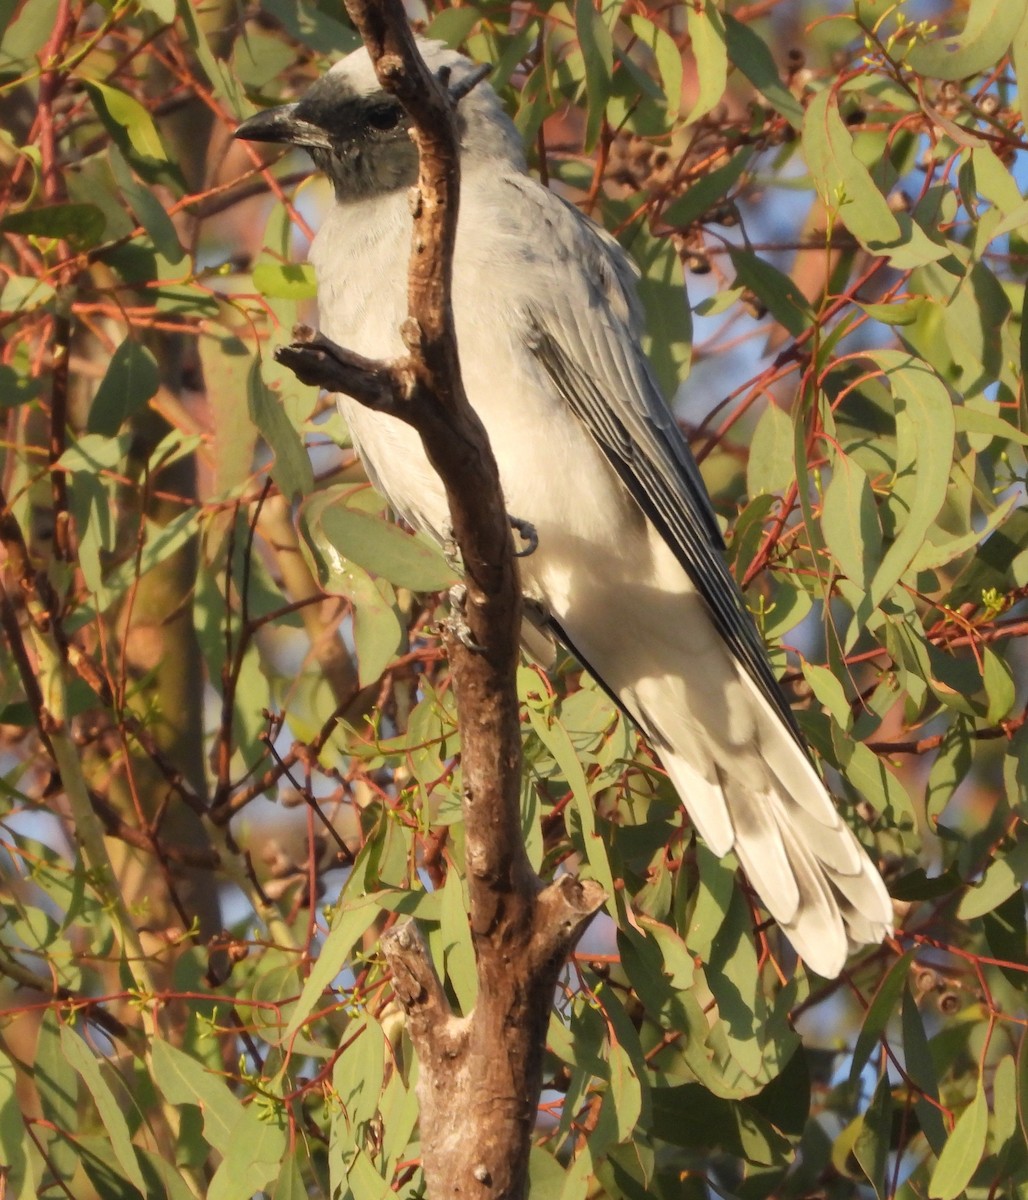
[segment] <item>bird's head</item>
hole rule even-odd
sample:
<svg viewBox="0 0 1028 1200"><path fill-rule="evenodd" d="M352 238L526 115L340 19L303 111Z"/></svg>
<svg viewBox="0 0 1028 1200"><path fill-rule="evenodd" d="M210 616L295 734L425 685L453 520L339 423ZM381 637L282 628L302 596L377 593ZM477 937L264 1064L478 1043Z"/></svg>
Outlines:
<svg viewBox="0 0 1028 1200"><path fill-rule="evenodd" d="M243 122L234 133L236 138L296 145L308 151L316 166L330 178L340 201L353 200L380 195L413 185L417 180L418 154L410 135L410 121L399 101L381 88L366 49L362 47L334 65L299 101L261 111ZM482 155L521 160L520 140L491 88L483 83L462 99L458 110L463 160ZM419 40L417 48L433 73L445 72L448 86L459 89L477 69L471 61L439 42Z"/></svg>

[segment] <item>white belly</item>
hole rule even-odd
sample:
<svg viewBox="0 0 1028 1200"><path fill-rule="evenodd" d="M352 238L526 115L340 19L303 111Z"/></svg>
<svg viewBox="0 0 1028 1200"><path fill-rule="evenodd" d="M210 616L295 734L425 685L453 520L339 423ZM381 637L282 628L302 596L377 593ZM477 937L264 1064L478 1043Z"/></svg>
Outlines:
<svg viewBox="0 0 1028 1200"><path fill-rule="evenodd" d="M457 255L453 290L455 315L466 395L485 425L497 461L508 513L534 525L540 541L537 551L520 563L526 591L546 604L566 627L586 587L603 590L653 571L644 519L593 440L555 392L529 348L519 339L515 314L505 311L500 279ZM405 353L398 329L407 313L406 286L410 220L405 196L374 201L374 220L363 219L358 205L332 211L315 240L310 256L318 271L321 331L343 346L371 358L391 360ZM417 433L404 422L372 411L348 397L340 397L340 407L372 480L404 519L442 540L449 530L449 515L441 482L427 461ZM360 270L340 274L338 263L360 262ZM383 231L374 242L363 231L371 227Z"/></svg>

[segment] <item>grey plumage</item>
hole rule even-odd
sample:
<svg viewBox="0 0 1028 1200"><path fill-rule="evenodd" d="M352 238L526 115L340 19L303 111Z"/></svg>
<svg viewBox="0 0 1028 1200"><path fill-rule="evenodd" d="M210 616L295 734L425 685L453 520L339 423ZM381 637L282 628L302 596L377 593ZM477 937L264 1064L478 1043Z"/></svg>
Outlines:
<svg viewBox="0 0 1028 1200"><path fill-rule="evenodd" d="M553 629L625 708L650 738L700 833L719 855L734 849L760 895L808 964L824 976L837 975L852 944L878 942L891 928L891 904L877 871L835 809L775 680L759 635L724 562L721 535L698 469L659 391L640 344L642 320L634 289L635 272L617 242L527 175L519 138L491 88L481 84L460 103L462 187L452 298L466 392L487 428L499 465L508 511L536 526L539 548L521 564L526 593L548 614ZM401 356L411 224L407 188L416 180L417 162L403 113L380 89L367 53L361 49L338 64L296 104L259 114L240 126L237 137L301 144L333 182L337 199L312 245L322 332L342 345L374 359ZM411 428L342 396L339 403L373 481L409 523L442 539L449 521L444 493ZM431 69L448 68L456 82L474 69L468 60L436 43L419 44Z"/></svg>

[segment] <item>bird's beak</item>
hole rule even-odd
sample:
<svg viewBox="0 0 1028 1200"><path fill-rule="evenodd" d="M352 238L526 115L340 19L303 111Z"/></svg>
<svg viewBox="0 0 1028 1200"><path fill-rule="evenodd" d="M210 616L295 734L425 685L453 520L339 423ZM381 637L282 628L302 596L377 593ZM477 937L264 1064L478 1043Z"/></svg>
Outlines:
<svg viewBox="0 0 1028 1200"><path fill-rule="evenodd" d="M327 134L321 127L296 116L297 104L287 104L258 112L238 126L233 136L242 140L291 144L303 147L319 149L331 149L331 144Z"/></svg>

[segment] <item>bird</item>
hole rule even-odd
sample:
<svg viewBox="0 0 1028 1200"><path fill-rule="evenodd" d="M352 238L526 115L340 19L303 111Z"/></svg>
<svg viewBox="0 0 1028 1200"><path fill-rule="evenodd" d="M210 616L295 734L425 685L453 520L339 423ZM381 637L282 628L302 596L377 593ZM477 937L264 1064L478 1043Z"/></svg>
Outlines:
<svg viewBox="0 0 1028 1200"><path fill-rule="evenodd" d="M461 185L451 296L465 393L490 436L508 512L534 528L534 552L521 560L522 590L548 631L586 667L648 738L699 834L717 856L733 851L763 903L809 968L824 978L836 977L856 947L880 943L892 930L892 905L878 870L834 805L774 674L760 634L726 563L722 534L701 474L641 347L645 322L636 290L637 270L616 239L529 173L520 136L489 83L471 84L480 67L440 42L418 39L418 51L434 75L462 93L458 108ZM335 196L311 244L320 331L338 344L373 360L396 360L406 353L400 330L407 315L407 280L412 228L410 190L417 182L418 155L402 105L380 85L364 47L339 60L295 102L259 111L236 128L236 138L302 147L331 183ZM338 404L372 483L409 525L445 542L449 517L444 489L411 426L341 395Z"/></svg>

